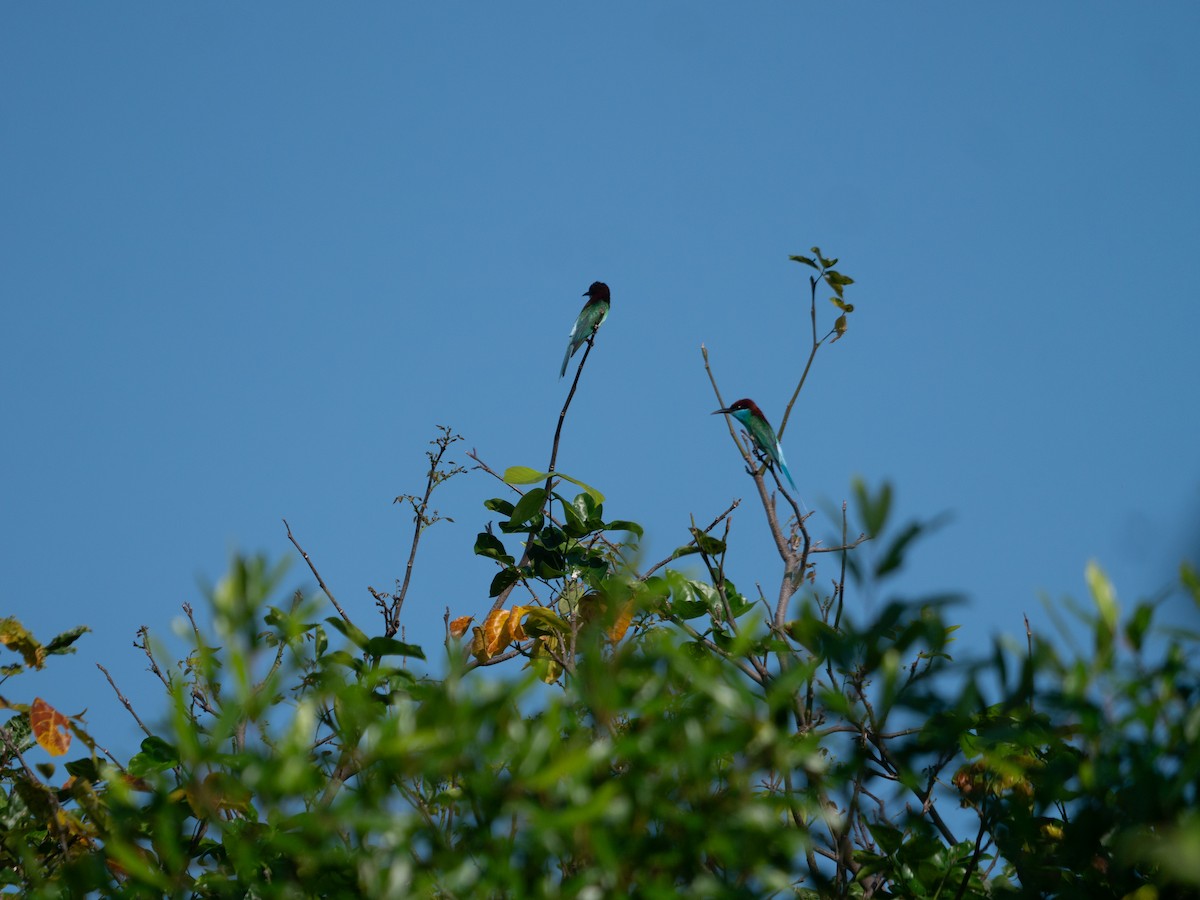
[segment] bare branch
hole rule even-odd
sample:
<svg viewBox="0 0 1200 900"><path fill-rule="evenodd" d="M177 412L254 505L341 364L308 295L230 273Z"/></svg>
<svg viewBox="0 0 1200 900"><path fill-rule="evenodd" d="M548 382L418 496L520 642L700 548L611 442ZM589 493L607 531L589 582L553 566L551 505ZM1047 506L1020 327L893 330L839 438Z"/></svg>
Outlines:
<svg viewBox="0 0 1200 900"><path fill-rule="evenodd" d="M450 445L462 439L447 426L437 426L442 434L430 442L437 448L436 452L426 452L430 462L424 494L420 499L405 494L393 501L408 500L414 509L414 531L403 582L391 598L390 606L384 603L385 634L392 638L399 630L400 615L406 597L420 540L426 528L441 518L435 513L430 517L429 504L433 489L455 475L467 471L450 461L451 469L441 470L442 461ZM372 591L378 602L379 595Z"/></svg>
<svg viewBox="0 0 1200 900"><path fill-rule="evenodd" d="M101 664L97 663L97 668L102 671L116 695L119 701L127 710L137 723L143 732L148 736L153 736L152 732L146 726L133 708L131 703L116 685L114 680L106 668Z"/></svg>
<svg viewBox="0 0 1200 900"><path fill-rule="evenodd" d="M353 624L350 618L336 600L313 563L309 555L299 544L294 536L286 519L282 519L286 529L288 539L296 548L309 567L311 572L317 580L320 587L345 622Z"/></svg>

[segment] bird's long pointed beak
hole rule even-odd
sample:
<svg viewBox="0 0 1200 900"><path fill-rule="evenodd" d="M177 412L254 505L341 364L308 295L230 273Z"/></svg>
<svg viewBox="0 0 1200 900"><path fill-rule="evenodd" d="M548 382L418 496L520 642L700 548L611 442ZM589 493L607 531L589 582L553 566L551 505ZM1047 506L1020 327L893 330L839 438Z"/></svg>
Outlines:
<svg viewBox="0 0 1200 900"><path fill-rule="evenodd" d="M728 414L733 411L727 408L723 408L712 412L711 414Z"/></svg>

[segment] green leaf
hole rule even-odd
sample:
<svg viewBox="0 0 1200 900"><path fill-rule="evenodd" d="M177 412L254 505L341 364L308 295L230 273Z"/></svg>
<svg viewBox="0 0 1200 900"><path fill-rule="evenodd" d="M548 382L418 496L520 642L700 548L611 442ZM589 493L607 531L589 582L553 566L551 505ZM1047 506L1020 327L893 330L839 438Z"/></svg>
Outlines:
<svg viewBox="0 0 1200 900"><path fill-rule="evenodd" d="M554 579L562 577L566 572L566 568L563 555L557 551L549 550L537 543L530 543L528 547L530 562L530 568L537 577L545 579Z"/></svg>
<svg viewBox="0 0 1200 900"><path fill-rule="evenodd" d="M797 255L789 255L789 260L810 266L814 269L819 269L819 267L815 261L808 257Z"/></svg>
<svg viewBox="0 0 1200 900"><path fill-rule="evenodd" d="M823 657L830 655L829 650L838 640L837 632L828 624L814 616L805 614L802 618L788 623L787 628L789 635L808 651L816 656Z"/></svg>
<svg viewBox="0 0 1200 900"><path fill-rule="evenodd" d="M84 757L66 763L64 767L70 775L80 779L84 779L94 784L98 783L101 778L95 759L90 757Z"/></svg>
<svg viewBox="0 0 1200 900"><path fill-rule="evenodd" d="M922 523L912 522L907 525L891 543L875 569L875 577L880 578L898 569L902 566L906 548L920 535L923 530Z"/></svg>
<svg viewBox="0 0 1200 900"><path fill-rule="evenodd" d="M1114 588L1107 576L1097 563L1093 560L1088 562L1085 571L1085 578L1102 620L1110 635L1115 634L1119 623L1119 607Z"/></svg>
<svg viewBox="0 0 1200 900"><path fill-rule="evenodd" d="M497 523L499 531L505 534L524 533L529 531L530 527L528 523L515 522L511 520L504 520Z"/></svg>
<svg viewBox="0 0 1200 900"><path fill-rule="evenodd" d="M560 472L556 476L560 478L576 485L588 493L594 499L597 504L602 504L606 497L596 489L573 477Z"/></svg>
<svg viewBox="0 0 1200 900"><path fill-rule="evenodd" d="M847 305L843 300L838 297L834 296L829 298L831 303L838 307L840 309L844 311L846 309Z"/></svg>
<svg viewBox="0 0 1200 900"><path fill-rule="evenodd" d="M577 507L559 495L555 494L562 502L564 518L564 530L567 535L577 540L587 535L590 531L585 518L581 516Z"/></svg>
<svg viewBox="0 0 1200 900"><path fill-rule="evenodd" d="M506 549L500 540L488 532L479 532L474 547L474 554L499 561L507 565L513 565L513 557L507 553Z"/></svg>
<svg viewBox="0 0 1200 900"><path fill-rule="evenodd" d="M685 620L695 618L708 613L710 608L707 603L696 599L694 590L696 583L688 579L680 573L673 570L667 570L664 576L671 590L671 600L669 612Z"/></svg>
<svg viewBox="0 0 1200 900"><path fill-rule="evenodd" d="M878 536L883 531L889 515L892 501L892 488L890 482L884 482L877 497L872 497L863 478L855 477L852 483L852 490L854 494L860 520L867 535L873 538Z"/></svg>
<svg viewBox="0 0 1200 900"><path fill-rule="evenodd" d="M498 597L503 591L516 582L522 577L521 571L514 567L509 567L498 572L491 582L489 589L489 597Z"/></svg>
<svg viewBox="0 0 1200 900"><path fill-rule="evenodd" d="M701 552L711 556L718 556L724 553L726 549L726 545L724 541L714 538L698 528L693 527L689 529L697 547Z"/></svg>
<svg viewBox="0 0 1200 900"><path fill-rule="evenodd" d="M1154 611L1153 604L1142 602L1136 608L1125 628L1126 637L1137 652L1142 649L1143 639L1150 626Z"/></svg>
<svg viewBox="0 0 1200 900"><path fill-rule="evenodd" d="M903 842L903 833L897 828L889 824L881 822L871 822L868 826L872 836L886 854L893 854L900 849Z"/></svg>
<svg viewBox="0 0 1200 900"><path fill-rule="evenodd" d="M502 477L506 483L517 485L524 484L531 484L546 480L552 474L556 477L574 484L590 494L597 503L603 503L605 499L604 495L596 489L569 475L561 472L552 473L542 472L523 466L513 466L505 470Z"/></svg>
<svg viewBox="0 0 1200 900"><path fill-rule="evenodd" d="M365 648L368 654L375 658L379 658L390 655L396 655L424 660L425 656L421 647L417 645L405 643L386 636L377 636L369 639Z"/></svg>
<svg viewBox="0 0 1200 900"><path fill-rule="evenodd" d="M540 487L529 490L518 502L512 514L510 524L515 525L527 523L535 517L540 515L545 499L545 489Z"/></svg>
<svg viewBox="0 0 1200 900"><path fill-rule="evenodd" d="M522 623L527 633L540 634L548 634L554 631L560 632L570 632L570 627L564 619L548 609L541 607L527 607Z"/></svg>
<svg viewBox="0 0 1200 900"><path fill-rule="evenodd" d="M177 749L166 741L156 736L149 736L141 742L141 751L133 756L130 761L128 767L129 774L135 777L141 777L171 768L179 763L179 755Z"/></svg>
<svg viewBox="0 0 1200 900"><path fill-rule="evenodd" d="M500 498L493 498L484 502L484 507L489 510L497 512L506 517L511 517L514 507L510 501Z"/></svg>
<svg viewBox="0 0 1200 900"><path fill-rule="evenodd" d="M1190 594L1197 606L1200 607L1200 576L1192 566L1186 562L1182 562L1180 569L1180 575L1181 581Z"/></svg>
<svg viewBox="0 0 1200 900"><path fill-rule="evenodd" d="M583 522L590 524L595 517L596 507L596 503L593 498L586 493L582 493L577 495L572 501L572 505L576 513Z"/></svg>
<svg viewBox="0 0 1200 900"><path fill-rule="evenodd" d="M754 602L748 599L737 591L736 587L731 580L727 579L723 582L724 592L734 618L738 618L754 607Z"/></svg>
<svg viewBox="0 0 1200 900"><path fill-rule="evenodd" d="M641 607L651 610L657 610L669 595L670 589L669 585L664 578L657 576L651 576L643 582L634 582L634 592Z"/></svg>
<svg viewBox="0 0 1200 900"><path fill-rule="evenodd" d="M345 621L339 617L329 617L325 620L346 637L359 648L365 648L368 641L366 634L352 624Z"/></svg>
<svg viewBox="0 0 1200 900"><path fill-rule="evenodd" d="M360 672L362 668L362 660L355 656L344 650L339 650L325 654L322 658L322 663L327 667L335 665L343 666L356 672Z"/></svg>
<svg viewBox="0 0 1200 900"><path fill-rule="evenodd" d="M538 539L544 547L551 549L562 549L568 540L567 536L561 528L551 524L545 526L538 536Z"/></svg>
<svg viewBox="0 0 1200 900"><path fill-rule="evenodd" d="M641 525L635 522L624 520L615 520L608 523L603 526L604 530L609 531L624 531L635 535L639 538L644 537L644 531Z"/></svg>
<svg viewBox="0 0 1200 900"><path fill-rule="evenodd" d="M548 477L548 473L538 471L528 467L522 466L513 466L506 469L502 477L505 482L513 485L530 484L543 481Z"/></svg>
<svg viewBox="0 0 1200 900"><path fill-rule="evenodd" d="M43 648L47 654L58 654L73 653L75 649L70 646L84 634L92 630L86 626L76 626L76 627L63 632L51 639Z"/></svg>

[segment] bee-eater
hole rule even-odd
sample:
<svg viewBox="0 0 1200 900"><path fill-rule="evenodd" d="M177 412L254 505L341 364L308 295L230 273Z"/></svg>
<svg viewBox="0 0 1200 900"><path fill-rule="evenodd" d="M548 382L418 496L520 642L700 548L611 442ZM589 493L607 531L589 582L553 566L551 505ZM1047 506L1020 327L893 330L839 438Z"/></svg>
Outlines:
<svg viewBox="0 0 1200 900"><path fill-rule="evenodd" d="M759 450L775 464L787 479L793 490L797 490L784 458L781 446L772 427L759 407L751 399L745 398L734 402L730 407L716 410L713 414L719 413L732 415L742 424Z"/></svg>
<svg viewBox="0 0 1200 900"><path fill-rule="evenodd" d="M610 310L610 289L605 283L597 281L592 283L587 292L582 295L590 298L580 312L570 332L568 345L560 373L560 379L564 376L570 359L583 343L591 337L605 320Z"/></svg>

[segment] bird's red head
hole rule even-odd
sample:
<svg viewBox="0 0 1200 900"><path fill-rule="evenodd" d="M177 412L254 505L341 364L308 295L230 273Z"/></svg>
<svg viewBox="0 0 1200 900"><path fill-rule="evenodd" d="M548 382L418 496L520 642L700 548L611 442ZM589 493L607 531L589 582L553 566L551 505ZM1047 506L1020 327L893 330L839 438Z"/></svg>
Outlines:
<svg viewBox="0 0 1200 900"><path fill-rule="evenodd" d="M610 291L608 285L602 282L598 281L592 283L588 290L582 295L589 297L591 302L600 301L610 302Z"/></svg>
<svg viewBox="0 0 1200 900"><path fill-rule="evenodd" d="M759 407L750 398L744 398L736 401L728 407L723 409L717 410L716 413L731 413L744 410L748 411L754 416L766 422L766 418Z"/></svg>
<svg viewBox="0 0 1200 900"><path fill-rule="evenodd" d="M765 416L757 405L750 398L744 398L737 401L732 405L731 409L744 409L748 410L757 417L765 420Z"/></svg>

